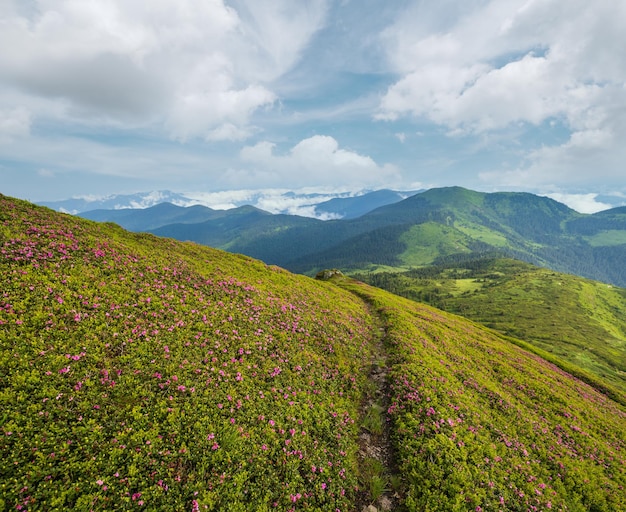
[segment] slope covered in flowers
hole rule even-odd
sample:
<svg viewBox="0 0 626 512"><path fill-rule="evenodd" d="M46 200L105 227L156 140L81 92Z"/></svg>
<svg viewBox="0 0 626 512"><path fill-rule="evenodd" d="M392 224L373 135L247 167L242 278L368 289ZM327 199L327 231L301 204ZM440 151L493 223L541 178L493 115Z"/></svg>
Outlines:
<svg viewBox="0 0 626 512"><path fill-rule="evenodd" d="M128 233L113 225L89 223L0 195L0 510L141 510L351 510L357 484L355 424L372 333L371 321L360 299L329 284L295 276L253 260L190 244Z"/></svg>
<svg viewBox="0 0 626 512"><path fill-rule="evenodd" d="M146 235L131 234L114 225L89 222L0 196L0 510L212 510L351 511L366 500L360 426L373 433L373 418L363 413L367 397L377 397L373 384L386 392L383 419L390 426L397 467L379 470L370 481L392 489L406 511L456 511L518 510L607 511L626 510L626 415L623 408L581 381L482 327L457 317L341 277L330 283L293 275L249 258ZM380 353L380 324L385 327L384 358ZM386 376L386 384L367 380L373 374ZM386 368L371 372L373 359Z"/></svg>
<svg viewBox="0 0 626 512"><path fill-rule="evenodd" d="M511 344L492 331L461 318L353 281L347 281L342 284L371 302L384 319L390 360L388 421L392 424L400 471L405 479L407 509L411 511L546 511L607 511L626 510L626 413L622 407L591 387L542 359Z"/></svg>

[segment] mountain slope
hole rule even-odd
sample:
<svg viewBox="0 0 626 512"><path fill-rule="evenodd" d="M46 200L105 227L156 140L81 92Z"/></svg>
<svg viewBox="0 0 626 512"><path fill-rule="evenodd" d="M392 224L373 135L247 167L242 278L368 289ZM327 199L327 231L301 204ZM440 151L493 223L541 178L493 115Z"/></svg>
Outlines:
<svg viewBox="0 0 626 512"><path fill-rule="evenodd" d="M94 210L81 213L80 217L100 222L114 222L126 229L138 232L145 232L166 225L177 223L200 223L223 215L223 211L218 211L199 205L188 207L183 207L168 203L162 203L150 207L139 209Z"/></svg>
<svg viewBox="0 0 626 512"><path fill-rule="evenodd" d="M100 222L114 222L126 229L137 232L156 232L160 230L175 233L180 224L189 224L195 226L190 232L190 236L198 237L195 231L202 231L202 226L211 221L216 221L216 226L221 226L225 222L241 226L248 225L252 219L272 215L252 206L243 206L227 210L216 210L200 205L184 207L177 206L170 203L161 203L152 207L139 209L103 210L97 210L81 213L80 217Z"/></svg>
<svg viewBox="0 0 626 512"><path fill-rule="evenodd" d="M126 232L115 225L94 223L0 196L0 504L2 509L102 510L143 508L153 510L354 510L364 490L374 502L375 482L394 489L406 510L547 509L624 510L626 412L624 408L587 384L475 323L349 280L320 282L249 259L193 244ZM384 470L366 480L370 468L362 428L372 423L363 413L361 403L375 382L369 380L373 353L381 335L386 352L383 385L390 402L381 408L382 423L390 427L399 473Z"/></svg>
<svg viewBox="0 0 626 512"><path fill-rule="evenodd" d="M336 244L319 253L306 254L293 261L280 263L293 271L311 273L323 266L325 261L333 261L336 267L349 271L378 268L380 261L395 259L394 267L406 270L412 267L434 264L445 258L463 257L469 253L481 253L497 250L515 258L562 272L572 273L622 286L626 284L626 234L621 211L589 215L580 214L551 199L526 193L482 193L456 187L429 190L394 204L383 207L352 221L351 227L356 238L338 240ZM351 250L359 236L365 236L368 231L394 225L396 235L394 255L390 255L387 246L372 247L368 264L355 265L354 261L360 261ZM330 231L326 236L332 238Z"/></svg>
<svg viewBox="0 0 626 512"><path fill-rule="evenodd" d="M428 223L434 223L454 229L473 241L495 247L527 253L532 258L537 243L554 241L556 235L560 234L560 224L579 215L564 205L553 200L525 193L495 193L487 194L456 187L439 189L432 189L395 204L380 208L365 216L362 220L387 219L388 224L392 223L409 226L417 226ZM445 256L456 253L453 246L438 252L437 256ZM407 251L409 251L419 243L407 243Z"/></svg>
<svg viewBox="0 0 626 512"><path fill-rule="evenodd" d="M304 217L285 215L273 215L250 206L224 212L222 216L197 224L169 224L150 231L156 235L170 237L182 240L191 241L243 254L254 252L258 258L267 261L273 261L288 254L293 250L303 251L308 247L305 240L301 245L296 243L298 233L307 233L322 224L320 220ZM276 237L286 237L292 238L292 244L278 244L273 243ZM238 242L245 239L247 246L254 245L255 251L242 250Z"/></svg>
<svg viewBox="0 0 626 512"><path fill-rule="evenodd" d="M400 273L359 274L357 278L397 294L453 312L530 343L608 381L626 393L626 290L575 276L556 272L514 260L494 257L486 257L435 267L431 267Z"/></svg>
<svg viewBox="0 0 626 512"><path fill-rule="evenodd" d="M391 358L389 419L393 427L401 474L405 475L407 488L406 507L412 511L435 510L447 511L458 510L620 510L626 497L624 491L626 434L623 428L626 417L624 410L589 387L545 361L511 345L501 338L479 326L411 301L352 282L343 285L369 301L384 319Z"/></svg>
<svg viewBox="0 0 626 512"><path fill-rule="evenodd" d="M361 301L341 290L241 257L190 244L129 233L111 225L100 225L0 197L0 369L0 423L0 507L56 510L123 509L144 506L152 510L189 510L206 505L209 510L273 509L287 510L296 501L318 510L350 509L358 482L355 428L373 325Z"/></svg>

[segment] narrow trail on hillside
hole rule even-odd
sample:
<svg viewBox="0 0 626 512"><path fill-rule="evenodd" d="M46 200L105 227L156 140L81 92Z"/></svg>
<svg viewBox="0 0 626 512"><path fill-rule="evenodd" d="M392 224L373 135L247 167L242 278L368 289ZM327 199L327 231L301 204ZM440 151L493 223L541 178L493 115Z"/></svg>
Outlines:
<svg viewBox="0 0 626 512"><path fill-rule="evenodd" d="M339 271L334 269L321 272L315 278L324 281L331 281L358 297L362 300L375 324L375 330L368 370L368 377L359 411L359 422L358 445L359 489L354 510L358 512L383 512L403 510L402 481L391 437L392 426L387 412L390 406L391 387L389 382L390 360L388 349L387 326L383 317L372 302L372 298L359 289L358 282L348 279ZM345 285L351 282L356 286Z"/></svg>
<svg viewBox="0 0 626 512"><path fill-rule="evenodd" d="M379 324L374 344L365 396L360 408L361 427L359 433L359 448L358 457L360 472L361 489L356 506L356 512L382 512L397 510L401 501L399 492L400 480L394 451L391 439L391 426L388 420L387 411L389 406L388 359L386 348L386 330L377 312L368 304L369 313L377 319Z"/></svg>

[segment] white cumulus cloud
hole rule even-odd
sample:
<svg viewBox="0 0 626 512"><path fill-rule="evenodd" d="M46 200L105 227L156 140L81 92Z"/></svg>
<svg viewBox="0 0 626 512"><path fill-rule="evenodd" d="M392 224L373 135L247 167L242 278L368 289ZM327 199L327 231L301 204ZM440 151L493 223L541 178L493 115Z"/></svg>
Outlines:
<svg viewBox="0 0 626 512"><path fill-rule="evenodd" d="M251 178L260 175L283 186L305 186L323 183L332 183L339 187L349 184L355 188L394 183L399 179L398 170L393 165L379 165L372 158L347 149L340 148L338 141L331 136L317 135L300 141L285 154L275 154L275 144L265 141L243 148L240 155L242 161L249 165Z"/></svg>
<svg viewBox="0 0 626 512"><path fill-rule="evenodd" d="M565 204L571 208L581 213L585 213L589 214L608 209L613 207L611 204L603 203L597 200L598 194L593 193L581 194L551 193L546 196Z"/></svg>
<svg viewBox="0 0 626 512"><path fill-rule="evenodd" d="M492 0L487 2L449 5L453 13L425 2L416 2L412 11L387 30L385 34L391 60L403 77L390 87L382 99L378 116L382 118L394 118L407 114L425 117L450 127L479 131L502 127L512 122L521 121L537 124L552 116L562 115L576 128L592 120L587 109L602 105L611 90L622 88L626 77L626 58L621 50L626 38L618 20L626 18L626 4L605 0L590 3L579 0L565 3L557 0L532 1L524 0ZM453 16L460 11L465 11L463 16Z"/></svg>
<svg viewBox="0 0 626 512"><path fill-rule="evenodd" d="M626 3L612 0L589 2L582 0L490 0L482 2L460 2L449 0L435 3L416 0L383 35L390 61L400 78L389 87L381 99L376 118L392 121L406 116L431 122L447 128L449 134L460 136L484 135L510 127L538 126L551 121L564 128L570 136L565 142L547 142L527 153L519 168L506 172L496 169L483 173L489 179L495 177L503 185L524 184L528 187L551 180L564 184L569 180L588 183L597 178L609 178L614 185L624 167L616 163L624 157L623 141L626 136L626 58L626 33L622 28L626 16Z"/></svg>
<svg viewBox="0 0 626 512"><path fill-rule="evenodd" d="M0 107L8 102L6 94L18 91L27 97L62 105L64 118L82 121L145 124L156 123L175 138L241 139L251 132L250 121L255 110L272 104L278 99L271 89L273 81L292 66L311 37L324 21L326 2L321 0L293 3L286 0L241 0L229 5L223 0L158 0L147 2L136 0L4 0L0 8L0 47L11 51L0 51Z"/></svg>

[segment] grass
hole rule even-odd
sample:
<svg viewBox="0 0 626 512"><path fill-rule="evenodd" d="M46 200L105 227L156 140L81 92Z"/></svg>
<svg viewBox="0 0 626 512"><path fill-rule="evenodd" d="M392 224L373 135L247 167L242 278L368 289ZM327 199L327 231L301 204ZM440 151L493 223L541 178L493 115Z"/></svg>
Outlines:
<svg viewBox="0 0 626 512"><path fill-rule="evenodd" d="M357 420L370 360L370 341L374 336L373 322L361 300L331 285L294 275L251 259L146 235L132 235L112 225L97 225L0 196L0 411L0 509L90 510L133 509L168 510L288 510L295 506L318 510L349 510L358 486Z"/></svg>
<svg viewBox="0 0 626 512"><path fill-rule="evenodd" d="M387 490L388 482L388 478L386 475L386 469L380 461L377 458L367 457L362 465L361 476L361 482L367 491L371 503L376 502Z"/></svg>
<svg viewBox="0 0 626 512"><path fill-rule="evenodd" d="M371 478L369 485L369 493L372 498L373 503L374 502L379 499L382 494L387 491L387 487L386 478L380 475L376 475Z"/></svg>
<svg viewBox="0 0 626 512"><path fill-rule="evenodd" d="M623 491L626 480L624 453L626 446L625 409L594 389L494 332L456 316L356 283L343 282L343 286L371 302L385 320L390 347L391 404L387 412L393 425L394 441L399 460L399 473L404 477L407 488L406 508L411 511L436 510L618 510L626 505Z"/></svg>
<svg viewBox="0 0 626 512"><path fill-rule="evenodd" d="M626 392L626 318L623 314L626 309L626 290L575 276L556 272L509 259L493 259L467 263L465 267L436 268L397 273L358 275L361 279L412 299L427 302L445 310L459 314L509 335L526 341L538 348L573 364Z"/></svg>
<svg viewBox="0 0 626 512"><path fill-rule="evenodd" d="M367 410L363 418L362 423L362 427L369 432L374 435L382 435L384 427L384 419L383 414L384 408L378 404L374 402Z"/></svg>
<svg viewBox="0 0 626 512"><path fill-rule="evenodd" d="M592 236L584 237L592 247L609 246L621 245L626 244L626 231L622 230L606 230L598 233Z"/></svg>
<svg viewBox="0 0 626 512"><path fill-rule="evenodd" d="M406 265L418 266L432 263L439 256L452 253L471 252L466 245L468 241L466 236L455 228L432 222L422 224L414 225L400 237L400 241L406 244L407 248L405 252L399 255L399 259Z"/></svg>
<svg viewBox="0 0 626 512"><path fill-rule="evenodd" d="M489 244L494 247L503 248L508 247L509 243L504 235L501 233L476 223L456 222L454 227L470 238Z"/></svg>
<svg viewBox="0 0 626 512"><path fill-rule="evenodd" d="M241 256L147 235L130 234L115 226L87 222L0 195L0 510L31 510L352 511L363 487L374 501L389 488L401 490L405 510L618 510L626 508L626 409L570 373L523 348L526 342L506 337L467 320L344 278L323 283ZM368 378L372 363L380 354L380 326L385 328L386 408L374 403L366 415L370 429L389 424L400 476L392 478L388 467L373 457L359 464L360 407L374 388ZM595 308L610 297L595 296L581 288L586 307Z"/></svg>

